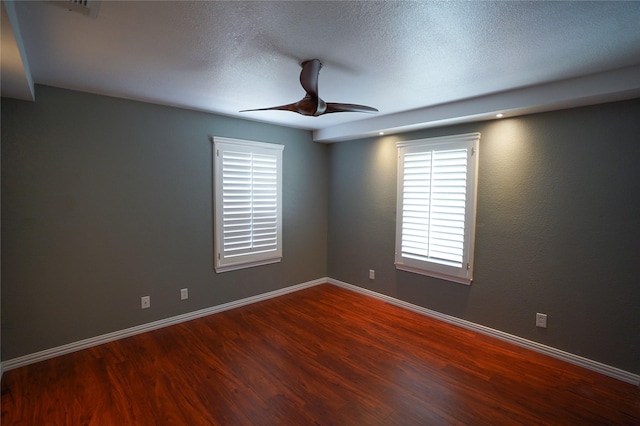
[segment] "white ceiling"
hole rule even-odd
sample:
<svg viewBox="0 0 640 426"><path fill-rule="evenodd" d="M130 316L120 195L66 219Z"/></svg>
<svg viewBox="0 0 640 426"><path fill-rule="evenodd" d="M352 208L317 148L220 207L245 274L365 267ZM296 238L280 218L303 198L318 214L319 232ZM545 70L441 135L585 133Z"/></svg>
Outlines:
<svg viewBox="0 0 640 426"><path fill-rule="evenodd" d="M489 118L497 112L513 115L640 96L640 2L534 2L284 1L245 2L241 1L101 1L92 12L95 17L68 10L70 2L2 1L2 96L33 100L33 83L181 107L312 130L316 141L337 141L375 134L380 130L399 131L463 121ZM286 111L237 112L241 110L293 103L305 95L299 83L300 62L317 57L324 63L319 79L319 92L324 101L363 104L379 108L379 114L339 113L310 118Z"/></svg>

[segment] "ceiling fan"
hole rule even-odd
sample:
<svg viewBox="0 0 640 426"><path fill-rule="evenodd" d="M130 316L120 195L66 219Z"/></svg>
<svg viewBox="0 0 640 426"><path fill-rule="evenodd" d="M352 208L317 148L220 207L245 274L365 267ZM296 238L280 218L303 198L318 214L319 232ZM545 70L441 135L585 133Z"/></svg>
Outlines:
<svg viewBox="0 0 640 426"><path fill-rule="evenodd" d="M307 116L318 116L329 113L342 112L354 112L375 113L379 111L375 108L363 105L325 102L318 96L318 76L323 64L317 59L313 59L302 62L302 70L300 76L300 83L306 92L306 96L299 101L294 103L266 108L243 110L239 112L274 110L281 110L295 112Z"/></svg>

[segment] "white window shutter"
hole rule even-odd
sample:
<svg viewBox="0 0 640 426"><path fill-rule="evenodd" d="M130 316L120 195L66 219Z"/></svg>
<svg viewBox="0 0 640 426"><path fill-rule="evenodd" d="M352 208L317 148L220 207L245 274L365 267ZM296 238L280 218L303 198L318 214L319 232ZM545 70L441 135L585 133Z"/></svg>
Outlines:
<svg viewBox="0 0 640 426"><path fill-rule="evenodd" d="M220 272L281 261L281 221L282 154L284 146L214 137L215 150L214 157L215 170L214 175L216 195L215 200L215 211L216 271Z"/></svg>
<svg viewBox="0 0 640 426"><path fill-rule="evenodd" d="M463 260L465 218L467 149L454 150L407 154L404 161L404 195L402 249L403 256L412 257L417 259L438 261L460 267Z"/></svg>
<svg viewBox="0 0 640 426"><path fill-rule="evenodd" d="M399 152L398 183L398 208L396 252L396 266L401 269L465 283L471 282L475 220L475 202L478 134L456 136L398 143Z"/></svg>

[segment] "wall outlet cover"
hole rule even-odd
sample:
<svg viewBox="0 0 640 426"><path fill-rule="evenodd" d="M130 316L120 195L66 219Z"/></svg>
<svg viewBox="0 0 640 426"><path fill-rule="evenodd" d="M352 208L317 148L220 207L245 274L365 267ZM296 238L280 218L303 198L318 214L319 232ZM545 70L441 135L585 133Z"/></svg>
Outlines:
<svg viewBox="0 0 640 426"><path fill-rule="evenodd" d="M141 297L141 309L145 309L150 308L150 296L145 296Z"/></svg>
<svg viewBox="0 0 640 426"><path fill-rule="evenodd" d="M537 313L536 316L536 327L545 328L547 328L547 315L542 313Z"/></svg>

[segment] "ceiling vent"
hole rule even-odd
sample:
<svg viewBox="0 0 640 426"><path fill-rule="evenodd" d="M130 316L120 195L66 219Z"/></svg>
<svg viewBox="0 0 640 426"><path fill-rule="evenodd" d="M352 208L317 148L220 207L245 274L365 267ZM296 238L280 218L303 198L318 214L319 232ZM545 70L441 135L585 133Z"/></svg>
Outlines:
<svg viewBox="0 0 640 426"><path fill-rule="evenodd" d="M91 17L96 18L99 10L100 4L100 0L67 0L65 1L57 1L56 3L64 7L70 11L77 12Z"/></svg>

